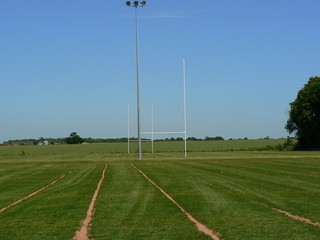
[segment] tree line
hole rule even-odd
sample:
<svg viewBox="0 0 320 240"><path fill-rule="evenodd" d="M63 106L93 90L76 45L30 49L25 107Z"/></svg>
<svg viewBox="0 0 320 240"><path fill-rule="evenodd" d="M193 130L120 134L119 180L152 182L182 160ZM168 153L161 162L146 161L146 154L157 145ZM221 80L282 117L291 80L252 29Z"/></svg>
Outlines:
<svg viewBox="0 0 320 240"><path fill-rule="evenodd" d="M13 145L13 144L18 145L30 145L26 143L31 143L34 145L40 145L63 144L67 144L98 143L114 143L129 142L127 137L117 138L83 138L78 135L77 132L72 132L68 137L62 138L47 138L41 137L37 139L20 139L10 140L3 142L4 144ZM220 141L225 140L223 137L219 136L214 137L210 137L206 136L205 138L188 137L186 141ZM171 137L172 138L156 139L153 141L184 141L184 138L180 137L175 138ZM138 139L133 137L129 139L131 141L138 141L136 140ZM150 141L151 139L146 138L142 138L143 141ZM245 141L248 138L244 138ZM230 139L228 140L232 140L234 139Z"/></svg>

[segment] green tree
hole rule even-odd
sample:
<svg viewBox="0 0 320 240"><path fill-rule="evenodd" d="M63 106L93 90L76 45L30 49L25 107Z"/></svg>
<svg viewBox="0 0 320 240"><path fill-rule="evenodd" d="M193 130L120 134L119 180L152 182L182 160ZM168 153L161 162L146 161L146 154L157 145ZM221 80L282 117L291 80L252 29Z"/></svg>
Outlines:
<svg viewBox="0 0 320 240"><path fill-rule="evenodd" d="M297 148L301 149L320 148L320 77L311 77L308 82L302 89L298 92L297 97L294 101L290 103L289 119L288 120L285 127L290 134L294 133L298 140Z"/></svg>
<svg viewBox="0 0 320 240"><path fill-rule="evenodd" d="M84 142L84 141L76 132L72 132L69 137L68 136L65 140L65 142L68 144L80 144Z"/></svg>
<svg viewBox="0 0 320 240"><path fill-rule="evenodd" d="M224 140L224 138L220 136L212 137L210 137L206 136L204 140L207 141L215 141Z"/></svg>

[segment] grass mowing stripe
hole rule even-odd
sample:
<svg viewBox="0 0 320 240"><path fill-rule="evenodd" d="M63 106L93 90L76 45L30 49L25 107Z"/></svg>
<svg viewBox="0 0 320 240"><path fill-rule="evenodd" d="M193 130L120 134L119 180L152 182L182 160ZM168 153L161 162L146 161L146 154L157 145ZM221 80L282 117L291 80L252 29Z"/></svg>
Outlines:
<svg viewBox="0 0 320 240"><path fill-rule="evenodd" d="M228 162L219 163L218 165L224 168L230 169L234 171L235 167L239 172L251 175L255 174L264 175L269 179L273 181L271 178L275 178L279 181L280 179L283 183L283 180L286 184L288 180L296 182L292 185L297 187L305 187L305 184L319 184L320 180L319 176L320 165L319 170L313 168L313 171L311 171L311 166L308 168L303 170L301 163L304 160L295 160L295 166L294 163L280 166L276 163L264 162L259 161L259 163L251 164L253 163L240 164L233 162ZM299 162L299 170L295 169L295 168ZM320 193L320 191L316 192Z"/></svg>
<svg viewBox="0 0 320 240"><path fill-rule="evenodd" d="M207 240L212 238L198 231L192 222L170 201L156 188L132 167L128 161L108 162L108 167L106 177L102 185L95 207L96 208L90 231L90 238L97 240L135 240L139 239L150 240L167 240L188 239Z"/></svg>
<svg viewBox="0 0 320 240"><path fill-rule="evenodd" d="M73 173L67 175L63 180L58 182L49 188L16 206L9 209L0 215L0 239L3 240L50 240L68 240L72 239L75 233L79 228L79 224L85 216L93 194L96 188L98 182L101 177L101 171L106 163L91 163L79 168L81 164L75 162L68 165L67 170L76 169ZM61 171L66 171L66 164L61 164Z"/></svg>
<svg viewBox="0 0 320 240"><path fill-rule="evenodd" d="M286 161L281 161L273 159L266 161L257 161L257 159L253 159L256 161L225 161L221 162L216 160L215 164L227 167L235 168L236 166L239 170L243 169L246 171L251 171L265 173L267 168L269 173L272 173L272 175L281 176L287 176L291 178L294 178L308 182L309 180L313 181L317 183L320 182L319 175L320 166L315 165L319 159L312 159L312 163L309 159L309 163L306 167L305 165L307 161L306 159L290 159ZM296 170L297 163L299 163L299 171Z"/></svg>
<svg viewBox="0 0 320 240"><path fill-rule="evenodd" d="M245 176L245 179L241 178L241 179L252 182L253 181L258 182L262 184L271 185L269 184L275 185L279 188L285 188L301 192L319 196L320 192L316 186L318 186L318 183L310 183L304 182L300 180L296 180L292 178L288 179L287 176L281 175L277 175L273 173L273 169L266 168L263 172L256 170L250 170L246 168L240 168L237 166L227 166L223 164L220 164L212 166L212 164L204 163L201 162L202 168L219 173L219 172L225 175L229 175L230 177L239 178ZM306 185L309 186L309 192L306 191ZM197 168L200 168L199 163ZM290 182L287 181L290 180Z"/></svg>
<svg viewBox="0 0 320 240"><path fill-rule="evenodd" d="M191 175L186 175L193 178L200 182L218 189L228 193L235 194L241 197L246 200L261 204L271 209L284 214L289 217L296 220L310 224L315 226L319 226L320 228L320 222L316 222L310 219L296 215L293 214L289 212L269 206L269 205L262 202L257 201L257 200L246 197L239 194L228 189L223 188L213 184L205 181L199 178L195 177Z"/></svg>
<svg viewBox="0 0 320 240"><path fill-rule="evenodd" d="M285 215L295 220L302 221L300 222L305 222L312 225L320 227L320 222L317 222L307 218L300 216L294 214L284 210L270 206L270 205L253 198L247 197L249 196L244 196L244 195L226 188L224 188L218 185L211 183L208 182L198 177L188 174L183 174L183 175L191 177L198 181L215 188L225 192L240 196L241 197L246 200L248 200L252 202L258 203L269 208ZM163 166L159 165L159 166L167 168L169 171L170 167L166 166ZM193 171L188 171L191 172Z"/></svg>
<svg viewBox="0 0 320 240"><path fill-rule="evenodd" d="M107 163L102 173L102 176L99 182L95 191L88 209L87 212L86 218L82 221L81 228L80 230L76 232L76 234L73 239L74 240L87 240L89 239L88 234L88 228L93 216L94 206L96 200L102 183L105 177L105 173L107 168Z"/></svg>
<svg viewBox="0 0 320 240"><path fill-rule="evenodd" d="M248 201L237 195L232 193L218 190L204 184L199 184L191 178L184 175L190 172L182 166L186 161L181 162L177 161L163 161L159 163L172 168L171 170L159 166L155 167L153 163L149 162L139 163L138 167L143 171L147 172L149 176L162 186L175 199L194 216L211 228L223 233L223 239L277 239L282 240L286 239L313 240L319 239L320 233L320 228L293 220L256 202ZM201 177L204 172L197 169L197 176ZM211 178L201 178L209 182ZM228 181L225 185L221 184L228 189ZM242 194L246 196L246 192L244 190ZM195 170L191 166L189 170Z"/></svg>
<svg viewBox="0 0 320 240"><path fill-rule="evenodd" d="M0 169L4 170L0 175L0 209L18 200L39 189L63 175L67 173L69 169L73 169L73 166L69 164L63 164L63 166L55 163L44 161L35 164L28 161L24 162L17 162L13 159L11 166L8 164L2 164L2 161L0 159ZM6 176L1 175L2 173Z"/></svg>
<svg viewBox="0 0 320 240"><path fill-rule="evenodd" d="M202 163L204 162L194 163L188 162L187 164L178 164L181 168L182 165L186 172L193 168L201 171L203 176L210 180L214 179L215 183L219 183L219 185L227 186L227 188L232 189L237 192L244 193L262 202L266 202L278 209L285 209L289 212L294 212L298 215L319 221L319 215L320 211L318 202L319 194L317 190L320 184L316 185L305 184L304 189L302 185L299 188L295 187L297 181L291 180L287 180L287 184L282 177L276 178L269 178L263 174L261 175L252 173L240 172L236 166L235 169L226 169L217 164ZM297 161L297 167L299 166Z"/></svg>
<svg viewBox="0 0 320 240"><path fill-rule="evenodd" d="M284 214L296 220L303 222L305 222L312 225L320 227L320 222L316 222L310 219L295 215L289 212L279 209L271 207L274 210ZM267 204L266 206L268 206Z"/></svg>
<svg viewBox="0 0 320 240"><path fill-rule="evenodd" d="M188 219L195 223L199 231L200 231L209 236L213 239L216 240L220 240L220 239L212 230L208 228L197 220L189 213L178 203L168 194L153 181L142 171L132 164L130 165L133 167L138 171L151 183L157 188L170 200L184 213L187 215Z"/></svg>
<svg viewBox="0 0 320 240"><path fill-rule="evenodd" d="M50 186L54 184L66 176L64 175L62 176L58 179L52 182L46 186L36 191L21 199L1 209L0 212L1 213L8 209L9 208L18 204L22 202L35 195L44 190Z"/></svg>

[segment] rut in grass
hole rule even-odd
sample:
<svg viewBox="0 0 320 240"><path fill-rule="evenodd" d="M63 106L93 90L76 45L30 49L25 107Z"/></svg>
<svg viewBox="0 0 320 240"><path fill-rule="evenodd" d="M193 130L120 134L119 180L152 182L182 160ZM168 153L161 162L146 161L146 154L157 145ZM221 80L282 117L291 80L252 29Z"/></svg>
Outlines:
<svg viewBox="0 0 320 240"><path fill-rule="evenodd" d="M159 190L170 200L184 213L187 215L188 219L194 223L199 231L211 237L212 239L217 240L221 240L218 236L218 235L213 232L214 231L210 229L206 226L197 220L188 212L178 203L167 193L161 188L152 180L142 171L135 166L136 165L131 164L131 166L137 170L139 172L151 183Z"/></svg>
<svg viewBox="0 0 320 240"><path fill-rule="evenodd" d="M89 240L88 231L89 225L91 222L93 217L94 211L94 205L97 198L103 181L105 177L105 173L107 168L107 163L102 173L102 176L99 182L92 198L91 202L87 211L87 214L84 220L82 221L80 230L76 232L75 236L74 236L73 240Z"/></svg>
<svg viewBox="0 0 320 240"><path fill-rule="evenodd" d="M28 199L49 187L57 182L66 176L67 175L64 175L62 176L56 180L44 187L36 191L21 199L1 209L0 212L1 213L13 206L14 206Z"/></svg>

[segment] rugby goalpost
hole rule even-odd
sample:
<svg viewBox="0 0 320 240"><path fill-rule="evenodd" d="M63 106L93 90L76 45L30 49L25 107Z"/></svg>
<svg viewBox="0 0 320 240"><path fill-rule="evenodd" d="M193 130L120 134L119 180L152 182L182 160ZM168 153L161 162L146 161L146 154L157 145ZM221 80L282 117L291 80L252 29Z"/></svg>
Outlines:
<svg viewBox="0 0 320 240"><path fill-rule="evenodd" d="M155 132L154 129L154 108L152 103L151 108L151 132L141 132L141 134L147 135L151 135L151 152L154 153L154 135L161 134L183 134L184 136L184 155L186 159L187 157L187 118L186 91L186 65L184 57L183 59L183 98L184 126L184 131L163 132ZM132 142L132 140L130 140L130 106L128 103L128 155L130 152L130 142Z"/></svg>

